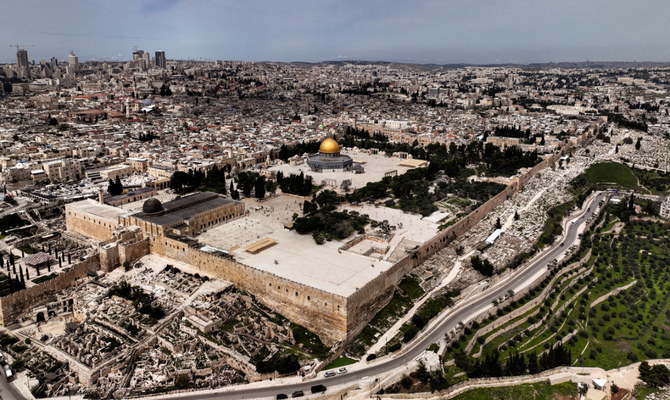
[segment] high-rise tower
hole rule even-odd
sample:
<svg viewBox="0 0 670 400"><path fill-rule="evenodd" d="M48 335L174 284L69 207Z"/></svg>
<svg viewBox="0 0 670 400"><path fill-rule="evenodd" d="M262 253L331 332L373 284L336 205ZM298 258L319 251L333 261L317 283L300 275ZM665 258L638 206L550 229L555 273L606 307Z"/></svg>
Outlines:
<svg viewBox="0 0 670 400"><path fill-rule="evenodd" d="M163 51L156 51L155 54L155 62L157 67L163 69L167 68L166 67L166 59L165 52Z"/></svg>
<svg viewBox="0 0 670 400"><path fill-rule="evenodd" d="M17 48L17 61L18 73L21 78L26 79L30 79L30 71L27 51L24 49Z"/></svg>
<svg viewBox="0 0 670 400"><path fill-rule="evenodd" d="M71 51L68 57L68 71L69 73L75 75L79 68L78 57L72 52Z"/></svg>

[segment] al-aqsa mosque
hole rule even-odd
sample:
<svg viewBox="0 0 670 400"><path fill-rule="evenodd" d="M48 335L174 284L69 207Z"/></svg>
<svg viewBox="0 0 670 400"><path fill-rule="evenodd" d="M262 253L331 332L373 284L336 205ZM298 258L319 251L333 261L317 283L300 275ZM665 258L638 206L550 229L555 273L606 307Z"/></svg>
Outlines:
<svg viewBox="0 0 670 400"><path fill-rule="evenodd" d="M340 172L352 170L353 164L352 158L346 155L341 154L339 145L333 138L326 138L320 145L318 153L308 156L307 163L313 172Z"/></svg>

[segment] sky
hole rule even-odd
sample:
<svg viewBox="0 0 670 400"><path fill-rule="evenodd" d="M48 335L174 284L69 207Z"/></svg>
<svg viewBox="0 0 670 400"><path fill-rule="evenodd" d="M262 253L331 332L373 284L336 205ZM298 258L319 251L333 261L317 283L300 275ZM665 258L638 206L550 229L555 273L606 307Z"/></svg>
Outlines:
<svg viewBox="0 0 670 400"><path fill-rule="evenodd" d="M164 50L168 59L316 62L330 60L356 60L446 64L459 63L477 64L600 61L670 61L670 0L322 0L1 0L0 10L0 63L16 63L16 48L9 47L18 44L28 51L29 59L37 62L54 57L64 61L72 49L81 60L130 60L134 46L154 54L156 50Z"/></svg>

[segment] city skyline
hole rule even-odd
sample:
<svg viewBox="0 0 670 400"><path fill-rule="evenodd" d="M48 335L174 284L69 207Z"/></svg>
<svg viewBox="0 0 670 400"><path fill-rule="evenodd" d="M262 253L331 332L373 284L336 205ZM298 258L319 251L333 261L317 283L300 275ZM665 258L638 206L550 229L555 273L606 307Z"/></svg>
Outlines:
<svg viewBox="0 0 670 400"><path fill-rule="evenodd" d="M201 2L197 8L181 0L104 3L91 4L72 1L54 3L22 2L11 0L0 19L6 41L0 53L0 63L16 63L16 49L9 44L26 45L30 61L56 57L64 60L72 48L82 60L131 60L134 45L151 53L162 49L169 59L213 59L250 61L311 62L338 60L356 60L446 64L455 63L477 64L596 61L669 61L670 45L665 39L670 31L662 18L670 12L670 4L658 1L635 4L619 1L595 1L584 4L573 1L556 3L523 1L507 2L474 1L470 2L452 2L421 1L412 3L371 1L360 4L352 2L293 2L286 4L264 1L241 4L233 2Z"/></svg>

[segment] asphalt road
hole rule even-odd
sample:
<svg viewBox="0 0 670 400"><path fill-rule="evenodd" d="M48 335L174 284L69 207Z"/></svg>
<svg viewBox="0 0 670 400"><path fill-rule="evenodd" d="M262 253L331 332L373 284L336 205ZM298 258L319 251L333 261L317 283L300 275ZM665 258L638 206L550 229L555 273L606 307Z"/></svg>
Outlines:
<svg viewBox="0 0 670 400"><path fill-rule="evenodd" d="M606 193L601 192L586 201L580 213L567 222L562 240L536 257L532 263L525 268L517 270L515 275L501 283L487 288L473 300L467 300L463 303L455 305L448 316L434 328L420 334L416 340L405 347L395 358L380 360L365 367L329 378L319 378L299 383L272 386L231 388L225 392L204 392L181 393L178 398L195 400L216 399L250 399L274 397L279 393L287 394L289 398L294 391L301 390L306 395L311 394L311 386L321 384L327 387L358 382L365 378L381 377L383 374L407 365L432 344L440 341L446 333L457 327L460 322L471 318L487 310L493 301L503 296L510 290L517 291L523 288L528 280L545 268L571 246L577 242L579 228L599 210L599 201L606 199Z"/></svg>
<svg viewBox="0 0 670 400"><path fill-rule="evenodd" d="M0 400L23 400L24 397L13 384L9 383L6 378L4 373L0 373Z"/></svg>

